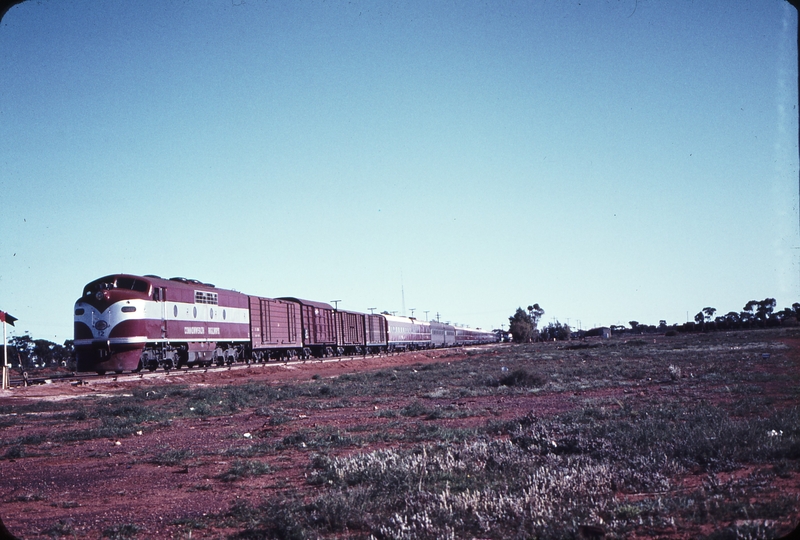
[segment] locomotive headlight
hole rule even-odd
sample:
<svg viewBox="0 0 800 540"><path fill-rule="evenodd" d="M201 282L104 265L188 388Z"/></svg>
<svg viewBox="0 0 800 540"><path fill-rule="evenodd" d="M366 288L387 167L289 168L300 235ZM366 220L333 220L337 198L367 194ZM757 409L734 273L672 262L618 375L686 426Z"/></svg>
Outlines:
<svg viewBox="0 0 800 540"><path fill-rule="evenodd" d="M78 316L82 315L86 312L85 311L83 308L79 308L75 310L75 315Z"/></svg>
<svg viewBox="0 0 800 540"><path fill-rule="evenodd" d="M121 308L121 311L124 313L129 313L137 311L135 306L125 306Z"/></svg>

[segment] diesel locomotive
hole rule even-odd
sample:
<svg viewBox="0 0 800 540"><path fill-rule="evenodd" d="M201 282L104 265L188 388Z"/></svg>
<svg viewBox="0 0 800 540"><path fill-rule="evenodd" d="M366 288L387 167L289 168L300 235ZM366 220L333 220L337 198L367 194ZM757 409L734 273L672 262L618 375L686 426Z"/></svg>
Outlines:
<svg viewBox="0 0 800 540"><path fill-rule="evenodd" d="M266 298L218 288L211 284L184 278L164 279L154 275L113 274L92 281L84 287L82 296L75 302L74 321L74 342L78 371L100 373L164 369L263 361L376 353L495 342L494 333L445 324L383 314L369 314L337 309L326 303L304 300L292 297Z"/></svg>

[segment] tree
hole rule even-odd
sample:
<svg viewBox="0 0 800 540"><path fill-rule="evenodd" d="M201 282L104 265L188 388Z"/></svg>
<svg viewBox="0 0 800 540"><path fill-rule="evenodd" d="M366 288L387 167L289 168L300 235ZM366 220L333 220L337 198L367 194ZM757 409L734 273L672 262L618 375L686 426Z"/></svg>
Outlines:
<svg viewBox="0 0 800 540"><path fill-rule="evenodd" d="M531 306L526 307L533 326L534 335L535 334L538 323L545 312L539 305L540 304L536 303Z"/></svg>
<svg viewBox="0 0 800 540"><path fill-rule="evenodd" d="M74 340L66 340L62 346L45 339L34 339L28 334L16 336L9 339L9 363L13 366L23 369L28 369L50 365L67 364L72 358L74 350Z"/></svg>
<svg viewBox="0 0 800 540"><path fill-rule="evenodd" d="M509 330L515 343L527 343L531 341L534 331L534 324L529 313L518 307L515 313L509 320L510 325Z"/></svg>
<svg viewBox="0 0 800 540"><path fill-rule="evenodd" d="M740 319L742 322L747 324L748 328L751 326L756 317L754 312L755 308L758 304L758 301L752 300L747 302L740 314Z"/></svg>
<svg viewBox="0 0 800 540"><path fill-rule="evenodd" d="M545 341L556 340L569 340L571 336L571 328L567 325L563 325L557 321L554 323L550 323L547 327L542 329L540 334L540 338Z"/></svg>
<svg viewBox="0 0 800 540"><path fill-rule="evenodd" d="M734 311L731 311L724 316L724 320L729 328L738 328L741 323L741 319L740 314Z"/></svg>
<svg viewBox="0 0 800 540"><path fill-rule="evenodd" d="M773 298L767 298L757 303L756 316L760 323L765 323L769 320L776 305L776 300Z"/></svg>
<svg viewBox="0 0 800 540"><path fill-rule="evenodd" d="M35 358L34 354L35 348L35 343L28 333L23 335L11 337L9 341L10 348L8 352L9 362L13 367L15 365L23 369L27 369L31 367L35 364Z"/></svg>

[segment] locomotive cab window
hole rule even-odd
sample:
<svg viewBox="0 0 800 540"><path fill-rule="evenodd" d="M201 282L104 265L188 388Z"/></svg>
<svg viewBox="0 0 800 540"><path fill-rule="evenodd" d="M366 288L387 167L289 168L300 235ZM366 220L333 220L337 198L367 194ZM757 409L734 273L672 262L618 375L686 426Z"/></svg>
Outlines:
<svg viewBox="0 0 800 540"><path fill-rule="evenodd" d="M137 292L148 293L149 291L149 284L144 281L132 278L121 277L116 280L116 288L137 291Z"/></svg>
<svg viewBox="0 0 800 540"><path fill-rule="evenodd" d="M130 290L147 294L150 292L150 284L146 281L125 277L114 278L113 275L93 282L87 285L84 289L84 296L91 296L99 291L114 289L119 289Z"/></svg>

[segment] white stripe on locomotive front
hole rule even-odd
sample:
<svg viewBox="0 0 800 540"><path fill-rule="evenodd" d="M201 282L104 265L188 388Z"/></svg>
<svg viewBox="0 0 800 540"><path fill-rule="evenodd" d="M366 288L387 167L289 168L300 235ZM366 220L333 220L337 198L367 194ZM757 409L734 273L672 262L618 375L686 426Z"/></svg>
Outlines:
<svg viewBox="0 0 800 540"><path fill-rule="evenodd" d="M76 303L75 309L84 309L83 315L75 315L75 321L85 323L91 330L93 338L75 340L75 345L90 345L97 340L107 341L112 344L132 344L150 342L183 341L187 339L196 342L216 342L220 331L219 327L187 326L183 328L185 336L181 337L149 339L145 336L133 336L109 338L106 336L119 324L128 320L161 320L208 324L220 323L231 324L249 324L249 309L179 302L158 302L147 300L135 299L121 301L111 305L102 314L91 305L81 302ZM106 322L108 326L101 331L94 325L101 320ZM135 307L135 312L122 312L123 307ZM247 342L250 338L224 339L224 340Z"/></svg>

